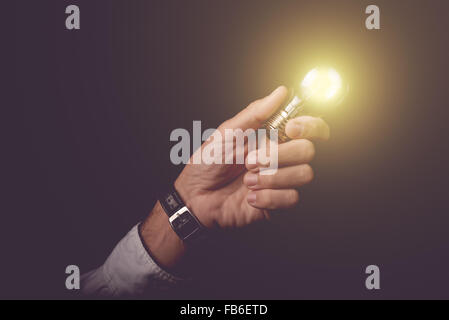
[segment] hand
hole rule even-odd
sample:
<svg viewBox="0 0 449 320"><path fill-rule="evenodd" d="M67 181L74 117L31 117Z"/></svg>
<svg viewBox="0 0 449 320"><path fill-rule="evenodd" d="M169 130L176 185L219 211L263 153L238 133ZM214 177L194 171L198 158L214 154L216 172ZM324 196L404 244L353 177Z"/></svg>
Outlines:
<svg viewBox="0 0 449 320"><path fill-rule="evenodd" d="M246 165L230 164L192 164L192 159L182 172L176 181L175 186L186 204L206 227L240 227L262 219L268 219L270 215L270 210L292 207L298 203L299 195L296 189L310 182L313 178L313 171L308 163L313 159L315 152L314 146L311 140L316 139L325 140L329 138L329 127L322 119L308 116L303 116L289 121L286 127L286 133L292 140L278 146L278 164L279 168L274 175L262 175L258 172L264 165L255 161L250 162L248 159L256 156L257 151L252 151L246 158ZM252 103L233 118L224 122L218 129L224 138L226 129L258 129L284 103L287 96L287 88L280 87L268 96ZM202 150L209 143L203 143Z"/></svg>
<svg viewBox="0 0 449 320"><path fill-rule="evenodd" d="M258 220L270 218L270 210L292 207L299 201L298 187L310 182L313 177L313 172L309 164L315 153L314 145L311 141L316 139L327 140L329 136L329 127L322 119L308 116L302 116L289 121L286 127L286 133L292 140L278 146L278 171L273 175L262 175L258 173L265 164L248 161L253 155L254 151L245 155L245 164L187 164L175 182L175 187L188 207L207 228L220 227L241 227ZM166 215L158 201L149 216L142 224L140 229L142 237L152 256L162 267L179 272L179 262L186 250L185 245L170 227ZM224 122L217 130L223 133L225 129L258 129L285 101L288 90L284 87L279 87L268 96L252 103L234 117ZM208 143L207 142L201 146L202 150Z"/></svg>

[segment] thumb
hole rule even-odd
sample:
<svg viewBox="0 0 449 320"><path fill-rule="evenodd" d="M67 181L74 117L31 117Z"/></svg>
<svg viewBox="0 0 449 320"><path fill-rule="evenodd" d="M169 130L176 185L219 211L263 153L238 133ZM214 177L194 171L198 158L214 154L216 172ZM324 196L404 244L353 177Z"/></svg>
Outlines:
<svg viewBox="0 0 449 320"><path fill-rule="evenodd" d="M241 129L244 131L249 128L256 129L262 126L265 121L284 103L288 95L288 89L284 86L280 86L269 95L253 102L247 107L232 118L222 124L222 129Z"/></svg>

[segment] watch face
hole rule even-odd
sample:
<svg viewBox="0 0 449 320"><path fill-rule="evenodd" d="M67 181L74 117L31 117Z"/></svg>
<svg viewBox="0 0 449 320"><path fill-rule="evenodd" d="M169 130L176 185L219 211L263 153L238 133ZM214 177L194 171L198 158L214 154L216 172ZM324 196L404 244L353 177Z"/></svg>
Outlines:
<svg viewBox="0 0 449 320"><path fill-rule="evenodd" d="M187 210L182 213L175 219L171 222L173 227L182 238L186 238L187 237L196 231L199 227L198 222L193 218L188 210Z"/></svg>

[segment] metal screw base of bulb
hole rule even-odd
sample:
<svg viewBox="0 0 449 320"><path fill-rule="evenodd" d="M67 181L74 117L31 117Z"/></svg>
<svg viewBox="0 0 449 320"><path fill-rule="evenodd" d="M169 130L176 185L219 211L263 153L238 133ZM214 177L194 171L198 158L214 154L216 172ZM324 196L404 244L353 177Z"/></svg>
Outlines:
<svg viewBox="0 0 449 320"><path fill-rule="evenodd" d="M285 133L285 127L289 119L289 117L284 117L283 112L285 115L285 113L282 109L278 111L270 118L270 119L266 121L263 127L265 128L267 132L266 132L268 139L270 136L270 130L278 130L278 139L280 143L286 142L290 140L290 139Z"/></svg>
<svg viewBox="0 0 449 320"><path fill-rule="evenodd" d="M265 123L263 127L267 130L267 136L270 137L269 134L270 130L277 129L278 131L278 141L281 143L289 141L290 139L285 133L285 127L288 121L292 118L296 117L303 109L303 101L295 95L293 95L288 104L276 111L276 113L269 118Z"/></svg>

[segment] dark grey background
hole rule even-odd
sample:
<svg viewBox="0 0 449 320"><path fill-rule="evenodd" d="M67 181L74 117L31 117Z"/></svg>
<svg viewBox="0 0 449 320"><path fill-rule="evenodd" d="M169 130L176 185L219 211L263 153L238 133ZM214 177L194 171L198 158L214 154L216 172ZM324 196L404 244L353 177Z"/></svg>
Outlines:
<svg viewBox="0 0 449 320"><path fill-rule="evenodd" d="M217 298L449 298L448 146L447 140L448 98L448 55L449 5L447 1L374 1L381 9L381 31L366 31L364 8L373 1L124 1L14 1L3 7L6 34L2 47L5 64L2 111L5 142L2 149L4 196L2 200L1 219L0 298L76 298L78 294L65 292L65 266L76 263L84 272L101 264L119 239L151 210L159 184L174 178L181 169L169 162L169 134L175 127L191 128L192 120L202 120L204 127L214 127L258 97L264 96L280 84L291 85L299 75L320 61L342 68L352 87L345 105L325 117L332 127L332 140L319 146L314 165L316 180L302 190L302 204L295 210L279 213L272 223L253 226L219 238L196 263L198 278L195 287L172 297ZM366 291L364 268L371 263L381 266L381 291ZM69 4L79 4L81 11L81 31L65 31L65 7Z"/></svg>

